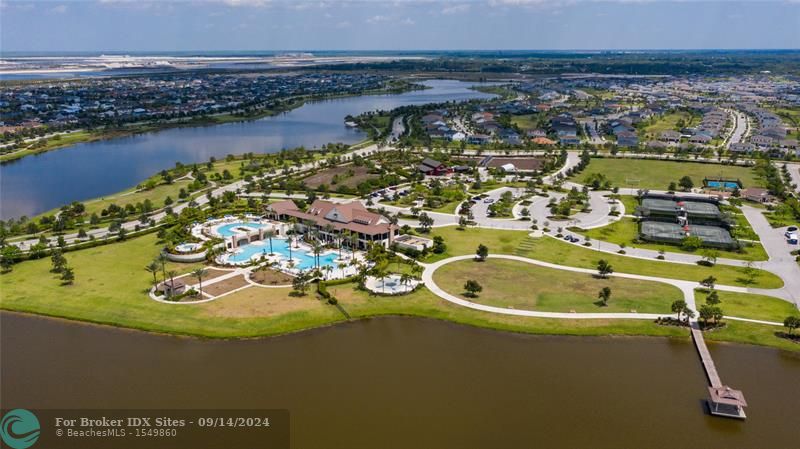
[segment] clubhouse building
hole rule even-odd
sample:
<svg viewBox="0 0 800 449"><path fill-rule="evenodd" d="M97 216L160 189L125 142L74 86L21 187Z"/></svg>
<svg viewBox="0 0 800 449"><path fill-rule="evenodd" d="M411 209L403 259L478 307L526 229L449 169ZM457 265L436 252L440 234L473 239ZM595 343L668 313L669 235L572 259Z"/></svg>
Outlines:
<svg viewBox="0 0 800 449"><path fill-rule="evenodd" d="M335 203L323 200L315 200L305 211L301 209L290 199L269 204L264 209L267 218L284 222L295 221L301 231L315 230L323 240L334 241L342 234L358 237L358 248L365 249L371 244L390 245L399 233L399 228L391 223L382 215L368 211L364 205L357 201L346 203Z"/></svg>

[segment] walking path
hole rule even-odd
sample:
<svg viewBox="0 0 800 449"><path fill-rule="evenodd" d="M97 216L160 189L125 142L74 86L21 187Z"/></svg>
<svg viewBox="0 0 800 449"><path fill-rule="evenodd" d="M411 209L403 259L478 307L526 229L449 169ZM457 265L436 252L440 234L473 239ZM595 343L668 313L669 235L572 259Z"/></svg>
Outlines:
<svg viewBox="0 0 800 449"><path fill-rule="evenodd" d="M422 279L425 286L435 294L441 298L455 304L476 310L507 315L547 318L566 319L643 319L654 320L660 317L668 317L677 318L677 314L667 313L662 314L642 313L569 313L536 311L504 308L477 303L460 298L445 291L437 285L433 278L435 272L443 266L454 262L466 260L474 260L474 255L453 256L431 264L423 264L424 268ZM684 300L697 317L698 308L695 299L695 289L703 287L697 282L625 273L613 273L608 276L621 278L665 283L676 287L682 292ZM597 275L596 270L559 265L530 258L513 255L496 254L487 256L492 259L506 259L554 269L592 275ZM782 323L725 316L730 319L778 326L782 326ZM718 285L714 288L723 291L742 291L740 287ZM697 321L695 316L691 322Z"/></svg>

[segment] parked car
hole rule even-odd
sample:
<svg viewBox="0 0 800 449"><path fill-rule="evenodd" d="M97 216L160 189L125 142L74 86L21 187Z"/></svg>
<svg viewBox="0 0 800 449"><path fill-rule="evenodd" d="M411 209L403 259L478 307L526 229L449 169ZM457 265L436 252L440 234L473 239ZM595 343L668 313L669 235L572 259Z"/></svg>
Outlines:
<svg viewBox="0 0 800 449"><path fill-rule="evenodd" d="M788 236L787 237L787 242L794 245L798 244L798 235L797 233L793 233Z"/></svg>
<svg viewBox="0 0 800 449"><path fill-rule="evenodd" d="M476 201L480 201L481 197L482 196L478 195L473 197L472 196L472 200Z"/></svg>
<svg viewBox="0 0 800 449"><path fill-rule="evenodd" d="M566 235L562 238L566 241L571 241L571 236L567 235Z"/></svg>
<svg viewBox="0 0 800 449"><path fill-rule="evenodd" d="M494 202L494 199L490 198L488 198L484 200L484 203L489 204Z"/></svg>
<svg viewBox="0 0 800 449"><path fill-rule="evenodd" d="M789 226L786 231L785 233L785 237L788 238L793 234L797 234L798 232L798 227L796 226Z"/></svg>
<svg viewBox="0 0 800 449"><path fill-rule="evenodd" d="M571 242L575 243L579 242L579 238L578 238L574 236L573 235L570 239Z"/></svg>

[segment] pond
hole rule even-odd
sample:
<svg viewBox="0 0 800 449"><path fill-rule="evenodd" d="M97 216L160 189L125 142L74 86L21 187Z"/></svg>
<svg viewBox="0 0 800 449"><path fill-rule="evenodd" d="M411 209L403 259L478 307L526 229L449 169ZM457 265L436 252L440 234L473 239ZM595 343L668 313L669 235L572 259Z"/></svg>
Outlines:
<svg viewBox="0 0 800 449"><path fill-rule="evenodd" d="M672 448L679 447L770 448L797 447L797 405L800 401L800 358L798 354L747 346L710 344L710 348L724 381L744 391L749 405L745 422L708 416L705 410L706 380L691 341L650 338L546 337L492 331L426 319L386 318L361 321L273 338L237 341L202 340L164 336L3 312L1 318L0 391L4 407L47 408L174 408L189 409L282 408L290 411L292 448L500 448L523 447L571 448Z"/></svg>
<svg viewBox="0 0 800 449"><path fill-rule="evenodd" d="M172 167L176 162L189 163L208 161L210 157L223 158L228 154L267 153L300 146L311 148L334 142L353 144L365 139L365 134L344 125L346 115L355 115L374 110L389 110L401 106L485 98L493 96L469 89L474 84L450 80L425 81L429 89L389 95L369 95L308 103L287 113L257 120L201 127L179 128L132 136L82 144L23 158L0 166L0 219L39 214L66 204L112 194L131 187L161 170Z"/></svg>

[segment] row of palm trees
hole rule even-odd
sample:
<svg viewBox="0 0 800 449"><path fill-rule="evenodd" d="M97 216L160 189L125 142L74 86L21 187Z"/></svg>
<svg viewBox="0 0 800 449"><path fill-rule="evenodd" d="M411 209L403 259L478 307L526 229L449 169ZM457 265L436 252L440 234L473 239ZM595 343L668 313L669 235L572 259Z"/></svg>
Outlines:
<svg viewBox="0 0 800 449"><path fill-rule="evenodd" d="M144 269L153 275L153 284L154 286L158 285L158 275L160 271L162 275L162 282L166 283L167 279L170 279L169 288L165 288L165 293L169 299L174 293L174 279L179 273L174 270L167 270L167 264L168 260L166 253L162 252L149 264ZM198 279L200 296L202 297L202 280L208 272L205 268L200 267L191 272L191 275Z"/></svg>

